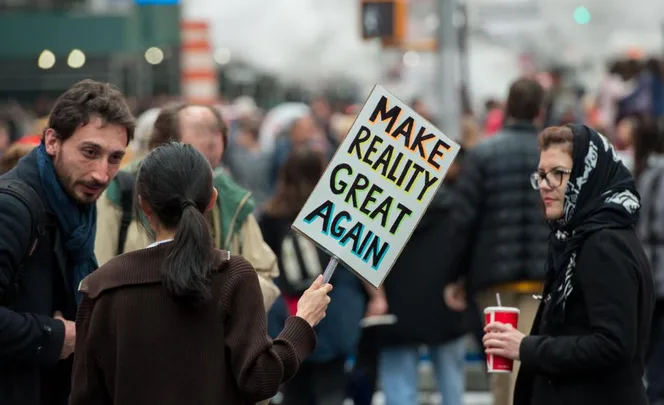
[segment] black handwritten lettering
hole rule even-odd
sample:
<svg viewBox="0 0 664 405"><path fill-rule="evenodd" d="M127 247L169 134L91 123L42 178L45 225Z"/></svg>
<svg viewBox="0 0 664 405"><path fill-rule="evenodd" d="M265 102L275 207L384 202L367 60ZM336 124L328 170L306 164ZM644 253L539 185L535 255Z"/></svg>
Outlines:
<svg viewBox="0 0 664 405"><path fill-rule="evenodd" d="M400 136L404 136L404 145L407 149L410 144L412 132L414 121L412 117L407 117L397 128L391 135L395 140Z"/></svg>
<svg viewBox="0 0 664 405"><path fill-rule="evenodd" d="M380 171L383 177L389 178L387 173L391 162L394 149L391 145L387 145L383 152L380 155L372 167L373 171L378 171L378 168L381 167Z"/></svg>
<svg viewBox="0 0 664 405"><path fill-rule="evenodd" d="M432 175L429 171L425 171L425 177L424 184L417 198L418 201L422 201L423 198L429 189L439 181L439 179Z"/></svg>
<svg viewBox="0 0 664 405"><path fill-rule="evenodd" d="M405 192L410 192L411 189L415 183L417 179L425 169L421 166L416 163L413 164L413 169L414 171L408 183L405 188Z"/></svg>
<svg viewBox="0 0 664 405"><path fill-rule="evenodd" d="M380 215L381 216L380 221L382 227L386 227L390 209L391 209L393 201L393 197L389 196L379 204L379 206L368 216L373 220Z"/></svg>
<svg viewBox="0 0 664 405"><path fill-rule="evenodd" d="M376 143L380 144L384 143L382 138L378 136L374 136L364 157L363 156L363 161L369 165L371 166L374 162L370 160L371 155L377 152Z"/></svg>
<svg viewBox="0 0 664 405"><path fill-rule="evenodd" d="M380 116L380 122L390 120L386 128L386 132L391 132L394 125L397 121L402 111L400 107L395 106L388 110L388 99L385 97L383 95L376 105L376 106L369 119L373 123L375 123L377 118Z"/></svg>
<svg viewBox="0 0 664 405"><path fill-rule="evenodd" d="M371 132L366 126L362 126L357 133L353 139L348 149L348 153L352 154L354 150L355 151L359 160L362 158L362 153L360 147L360 145L369 140L371 136Z"/></svg>
<svg viewBox="0 0 664 405"><path fill-rule="evenodd" d="M341 211L336 215L332 221L330 232L331 235L336 238L340 238L347 229L339 225L342 219L348 221L352 219L352 217L349 212L345 211Z"/></svg>
<svg viewBox="0 0 664 405"><path fill-rule="evenodd" d="M347 204L351 199L353 207L358 207L357 192L367 189L370 183L369 179L364 174L358 173L358 174L354 181L350 187L346 196L344 200Z"/></svg>
<svg viewBox="0 0 664 405"><path fill-rule="evenodd" d="M371 204L377 201L373 194L378 194L378 195L382 194L383 190L382 188L374 184L373 184L364 199L364 200L359 209L362 213L369 216L371 213L370 209L367 207Z"/></svg>
<svg viewBox="0 0 664 405"><path fill-rule="evenodd" d="M398 169L404 156L404 154L400 152L397 155L392 167L389 172L387 177L390 181L395 182L397 182L397 178L395 174L397 169Z"/></svg>
<svg viewBox="0 0 664 405"><path fill-rule="evenodd" d="M439 139L436 143L429 156L427 162L437 169L440 169L440 165L435 159L442 156L445 152L450 150L450 146L443 141ZM441 150L442 147L445 150Z"/></svg>
<svg viewBox="0 0 664 405"><path fill-rule="evenodd" d="M370 230L365 234L365 225L360 221L354 221L351 214L347 211L342 211L335 215L335 206L332 201L327 200L306 216L304 220L306 223L311 224L318 218L322 219L321 233L329 235L338 241L339 245L345 247L349 241L353 241L351 251L357 258L370 265L375 270L377 271L390 248L390 243L381 241L380 237ZM349 228L339 225L343 221L354 224Z"/></svg>
<svg viewBox="0 0 664 405"><path fill-rule="evenodd" d="M433 139L435 139L435 135L430 133L425 135L426 129L425 127L421 127L413 142L413 145L409 148L415 152L416 148L420 155L423 159L427 157L427 154L423 144Z"/></svg>
<svg viewBox="0 0 664 405"><path fill-rule="evenodd" d="M342 180L337 181L337 174L342 170L346 171L348 175L352 175L353 173L352 167L348 164L342 163L333 168L330 177L330 188L332 192L336 195L342 194L345 191L348 184Z"/></svg>
<svg viewBox="0 0 664 405"><path fill-rule="evenodd" d="M327 200L315 209L304 218L304 222L310 223L314 221L318 217L323 218L323 225L322 229L326 234L329 227L330 218L334 210L334 204L331 200Z"/></svg>
<svg viewBox="0 0 664 405"><path fill-rule="evenodd" d="M413 163L411 159L407 160L406 164L397 182L397 186L401 187Z"/></svg>
<svg viewBox="0 0 664 405"><path fill-rule="evenodd" d="M412 214L412 210L411 210L402 204L398 202L397 207L399 210L399 212L391 228L390 229L390 233L394 234L397 232L400 225L402 221L406 216L410 216Z"/></svg>
<svg viewBox="0 0 664 405"><path fill-rule="evenodd" d="M348 232L346 232L344 236L339 240L340 244L344 246L351 240L353 241L353 246L351 250L356 251L359 249L360 245L361 234L364 228L364 226L361 222L357 222Z"/></svg>
<svg viewBox="0 0 664 405"><path fill-rule="evenodd" d="M386 242L381 243L379 236L375 236L371 241L369 246L363 258L364 261L367 262L371 259L373 269L377 269L385 256L385 255L389 249L390 245Z"/></svg>
<svg viewBox="0 0 664 405"><path fill-rule="evenodd" d="M371 241L374 235L373 231L369 230L367 234L364 238L361 245L360 245L358 250L353 253L355 253L359 255L362 255L367 247L369 242Z"/></svg>

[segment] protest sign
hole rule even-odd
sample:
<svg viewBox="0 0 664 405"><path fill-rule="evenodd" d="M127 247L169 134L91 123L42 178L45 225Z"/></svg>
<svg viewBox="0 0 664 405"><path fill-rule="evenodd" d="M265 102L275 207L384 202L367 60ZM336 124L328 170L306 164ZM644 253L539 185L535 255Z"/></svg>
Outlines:
<svg viewBox="0 0 664 405"><path fill-rule="evenodd" d="M293 224L293 228L309 238L376 288L381 285L435 194L459 150L459 145L447 137L435 127L378 84L369 96L353 125ZM332 260L332 272L336 263Z"/></svg>

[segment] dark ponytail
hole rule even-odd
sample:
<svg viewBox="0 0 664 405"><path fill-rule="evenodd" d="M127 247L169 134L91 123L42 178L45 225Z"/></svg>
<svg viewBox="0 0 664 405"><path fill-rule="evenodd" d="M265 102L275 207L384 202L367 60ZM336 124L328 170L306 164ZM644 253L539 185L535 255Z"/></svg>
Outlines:
<svg viewBox="0 0 664 405"><path fill-rule="evenodd" d="M178 300L196 302L209 297L209 283L212 270L214 249L212 236L204 213L210 202L213 194L212 170L206 158L192 146L175 143L168 143L153 150L141 163L137 181L137 195L150 207L160 226L175 231L175 235L162 269L163 282L171 294Z"/></svg>

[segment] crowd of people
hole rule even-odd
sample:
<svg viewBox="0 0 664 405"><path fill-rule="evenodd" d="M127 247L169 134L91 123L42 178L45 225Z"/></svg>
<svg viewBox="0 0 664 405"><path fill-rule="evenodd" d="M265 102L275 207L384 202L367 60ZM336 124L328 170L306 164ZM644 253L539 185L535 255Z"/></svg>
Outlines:
<svg viewBox="0 0 664 405"><path fill-rule="evenodd" d="M446 405L464 404L466 336L471 334L489 353L518 360L512 373L490 375L494 404L646 404L664 400L664 269L658 254L664 244L661 175L664 171L664 82L657 62L619 61L608 74L593 104L557 70L547 90L535 78L523 77L511 84L505 102L489 101L483 117L466 114L456 135L463 149L381 288L372 288L341 265L327 285L320 280L330 256L290 227L353 122L359 106L334 106L324 96L262 112L248 97L220 107L175 101L140 112L137 118L124 97L111 86L91 81L78 82L35 119L5 119L0 129L0 245L0 400L13 404L270 403L305 405L339 405L351 397L356 405L369 405L376 390L382 390L387 405L418 404L418 367L424 347L433 364L439 389ZM494 304L498 292L504 305L520 309L518 329L499 323L485 325L479 311ZM423 102L416 100L411 105L421 115L434 121ZM363 323L389 314L396 321Z"/></svg>

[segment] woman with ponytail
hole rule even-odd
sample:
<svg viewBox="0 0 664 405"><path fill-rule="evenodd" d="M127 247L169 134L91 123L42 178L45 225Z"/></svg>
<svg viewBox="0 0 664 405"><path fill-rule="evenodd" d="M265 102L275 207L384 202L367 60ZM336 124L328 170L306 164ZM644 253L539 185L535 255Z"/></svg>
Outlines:
<svg viewBox="0 0 664 405"><path fill-rule="evenodd" d="M318 278L299 300L297 314L288 319L281 334L273 341L267 336L266 316L256 272L244 258L216 249L204 214L211 209L217 198L212 169L205 157L192 146L169 142L153 150L144 160L137 175L136 198L143 217L155 234L156 242L147 248L124 254L111 260L82 282L79 288L84 297L77 314L77 338L70 404L174 405L187 404L253 404L276 394L280 385L294 376L300 364L316 347L316 338L313 328L325 315L332 287Z"/></svg>

